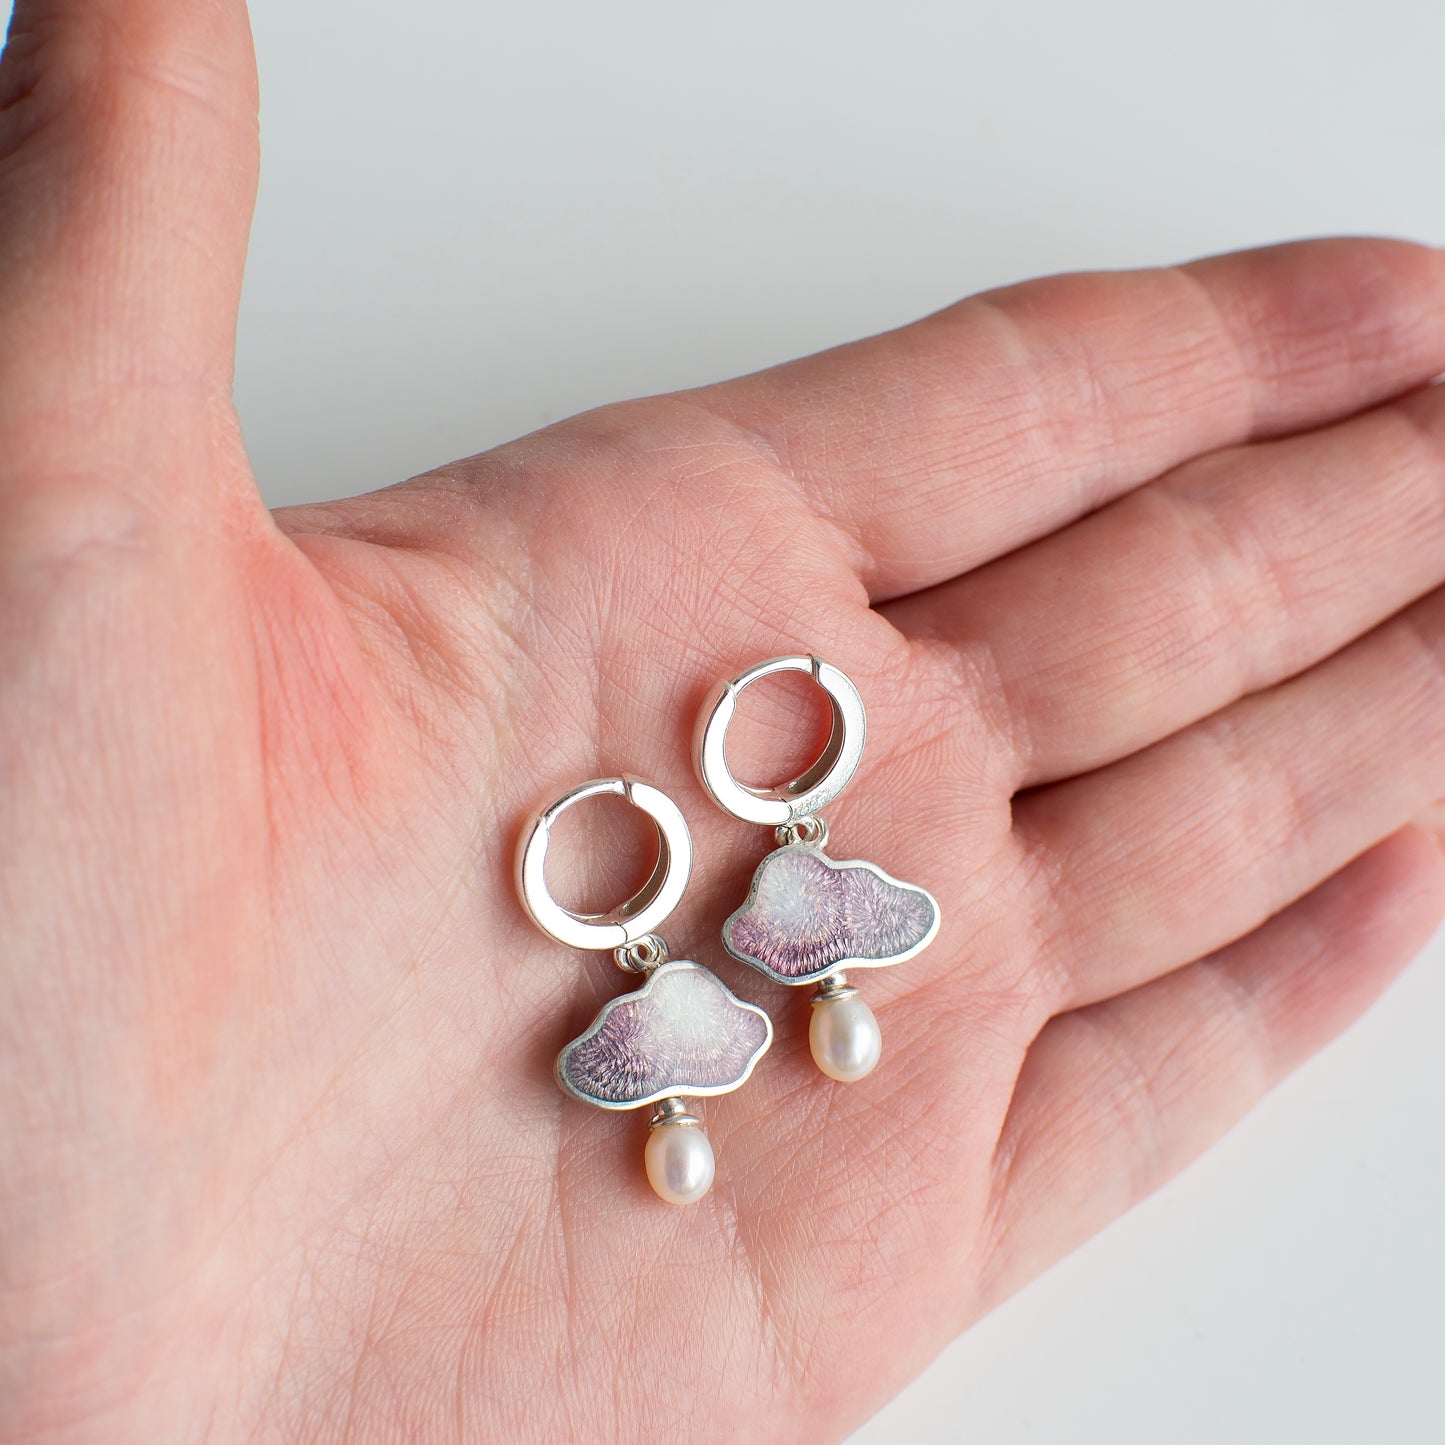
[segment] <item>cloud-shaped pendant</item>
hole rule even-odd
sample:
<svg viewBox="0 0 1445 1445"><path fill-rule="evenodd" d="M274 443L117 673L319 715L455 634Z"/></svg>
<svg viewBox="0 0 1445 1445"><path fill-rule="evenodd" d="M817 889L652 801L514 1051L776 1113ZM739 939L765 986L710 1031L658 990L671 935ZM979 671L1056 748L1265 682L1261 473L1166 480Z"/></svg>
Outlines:
<svg viewBox="0 0 1445 1445"><path fill-rule="evenodd" d="M766 1012L735 997L712 972L690 961L676 959L653 970L642 987L605 1004L588 1030L563 1048L556 1063L557 1080L568 1093L585 1102L611 1110L639 1107L674 1095L711 1096L729 1092L743 1084L772 1041L772 1024Z"/></svg>
<svg viewBox="0 0 1445 1445"><path fill-rule="evenodd" d="M892 965L913 957L931 942L940 927L939 905L925 889L896 880L868 861L833 861L815 847L795 842L769 853L756 870L746 902L724 924L723 941L729 953L781 984L798 985L816 982L841 969Z"/></svg>

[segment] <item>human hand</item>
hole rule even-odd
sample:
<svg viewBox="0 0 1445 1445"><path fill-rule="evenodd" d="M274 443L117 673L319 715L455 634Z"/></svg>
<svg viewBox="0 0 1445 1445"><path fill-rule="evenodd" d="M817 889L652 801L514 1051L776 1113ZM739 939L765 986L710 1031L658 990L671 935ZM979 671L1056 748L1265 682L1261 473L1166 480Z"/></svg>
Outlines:
<svg viewBox="0 0 1445 1445"><path fill-rule="evenodd" d="M1445 393L1418 389L1445 366L1445 257L1389 242L1326 242L1222 258L1175 271L1044 280L968 302L903 331L721 387L606 409L371 497L268 515L255 492L229 398L233 321L255 170L255 102L243 8L233 0L41 0L19 6L0 113L0 618L0 1019L0 1437L19 1440L835 1438L889 1396L951 1336L1181 1166L1377 995L1445 908L1445 866L1433 832L1405 826L1445 790ZM511 855L522 815L585 777L625 770L655 780L685 807L698 844L699 876L667 935L779 1019L779 1040L746 1089L707 1108L720 1174L708 1200L686 1211L659 1205L641 1177L639 1119L588 1112L555 1090L551 1057L625 981L538 936L512 896ZM939 896L945 929L926 954L867 980L885 1032L884 1064L861 1085L831 1085L809 1060L798 999L721 960L715 932L760 855L760 834L716 813L691 778L686 735L707 685L768 654L818 651L859 682L872 725L860 777L829 813L840 853L869 857ZM805 698L788 693L736 740L741 771L781 776L807 746ZM559 875L607 903L633 880L575 828Z"/></svg>

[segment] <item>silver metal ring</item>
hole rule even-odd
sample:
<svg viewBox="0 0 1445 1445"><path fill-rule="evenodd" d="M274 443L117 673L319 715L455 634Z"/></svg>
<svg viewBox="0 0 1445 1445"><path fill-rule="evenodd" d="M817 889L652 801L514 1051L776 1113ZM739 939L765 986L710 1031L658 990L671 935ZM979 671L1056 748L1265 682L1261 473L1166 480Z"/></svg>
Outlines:
<svg viewBox="0 0 1445 1445"><path fill-rule="evenodd" d="M741 820L776 828L813 814L837 797L857 771L866 738L866 719L861 694L842 670L814 656L796 655L770 659L721 684L710 693L698 717L694 738L694 763L703 785L722 809ZM829 740L819 758L797 778L774 789L756 789L738 782L729 771L725 755L725 738L742 690L764 677L794 671L808 674L827 695L833 712Z"/></svg>
<svg viewBox="0 0 1445 1445"><path fill-rule="evenodd" d="M516 857L516 880L519 896L538 928L554 939L574 948L607 950L625 947L655 931L676 907L686 887L692 866L692 845L685 819L674 803L656 787L630 778L617 777L590 781L568 792L534 818L520 839ZM562 907L550 894L544 874L551 827L563 812L584 800L605 795L622 797L651 817L658 831L658 860L648 880L632 898L606 913L582 914Z"/></svg>

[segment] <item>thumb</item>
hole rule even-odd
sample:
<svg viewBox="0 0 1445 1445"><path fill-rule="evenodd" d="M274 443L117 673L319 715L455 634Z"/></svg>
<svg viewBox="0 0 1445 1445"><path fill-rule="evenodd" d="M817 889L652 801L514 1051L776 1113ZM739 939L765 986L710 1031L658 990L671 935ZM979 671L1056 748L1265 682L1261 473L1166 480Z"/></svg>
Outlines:
<svg viewBox="0 0 1445 1445"><path fill-rule="evenodd" d="M257 173L256 79L247 15L242 0L17 0L0 72L0 453L8 457L0 489L22 478L135 474L156 477L155 486L205 486L206 467L161 465L157 452L228 419L236 311ZM165 475L194 475L193 483L163 482Z"/></svg>

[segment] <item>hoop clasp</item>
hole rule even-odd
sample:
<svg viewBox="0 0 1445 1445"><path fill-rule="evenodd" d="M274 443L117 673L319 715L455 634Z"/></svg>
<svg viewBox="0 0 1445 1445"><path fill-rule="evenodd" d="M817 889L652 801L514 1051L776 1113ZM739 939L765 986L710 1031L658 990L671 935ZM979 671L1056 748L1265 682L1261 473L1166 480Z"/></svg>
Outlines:
<svg viewBox="0 0 1445 1445"><path fill-rule="evenodd" d="M796 655L772 658L715 687L702 707L694 735L694 760L698 775L712 798L727 812L740 820L780 828L812 815L836 798L857 771L866 737L866 719L862 699L855 685L840 669L814 656ZM786 671L807 673L827 695L833 712L829 738L819 758L797 778L774 789L756 789L740 783L730 774L725 755L725 736L743 689L762 678Z"/></svg>
<svg viewBox="0 0 1445 1445"><path fill-rule="evenodd" d="M624 949L654 932L676 907L689 880L693 850L686 822L677 806L656 787L624 776L589 781L569 791L534 818L520 840L516 857L516 879L519 896L537 926L556 941L575 948L609 950ZM632 898L605 913L583 914L565 908L551 896L544 873L551 828L564 811L585 800L604 795L619 796L651 816L658 833L658 859L649 879Z"/></svg>

